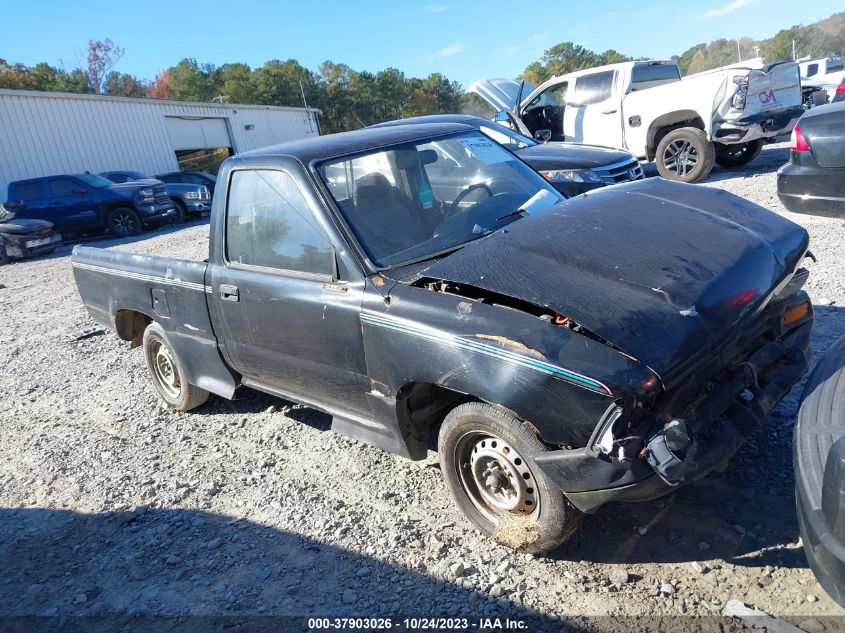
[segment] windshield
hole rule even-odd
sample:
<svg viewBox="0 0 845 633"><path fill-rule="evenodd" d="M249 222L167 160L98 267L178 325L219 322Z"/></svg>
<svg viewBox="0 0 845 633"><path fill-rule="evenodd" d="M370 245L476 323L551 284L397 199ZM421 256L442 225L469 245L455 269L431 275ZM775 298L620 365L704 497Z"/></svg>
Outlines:
<svg viewBox="0 0 845 633"><path fill-rule="evenodd" d="M318 170L345 219L370 260L379 266L390 267L431 257L486 235L522 217L529 210L521 211L531 199L530 213L540 212L564 199L540 176L502 147L478 133L472 132L433 140L399 145L388 149L320 164ZM542 190L548 195L536 196Z"/></svg>
<svg viewBox="0 0 845 633"><path fill-rule="evenodd" d="M508 149L514 151L537 145L537 143L531 139L516 132L497 124L491 124L489 125L480 125L479 130L487 136Z"/></svg>
<svg viewBox="0 0 845 633"><path fill-rule="evenodd" d="M101 176L89 174L79 174L74 176L76 178L88 186L94 188L102 188L114 185L113 182Z"/></svg>

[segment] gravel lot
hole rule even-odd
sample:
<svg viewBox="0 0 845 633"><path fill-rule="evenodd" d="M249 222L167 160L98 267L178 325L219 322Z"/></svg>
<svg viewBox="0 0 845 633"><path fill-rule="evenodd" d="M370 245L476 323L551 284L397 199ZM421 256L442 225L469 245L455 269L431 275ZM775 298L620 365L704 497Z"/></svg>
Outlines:
<svg viewBox="0 0 845 633"><path fill-rule="evenodd" d="M259 615L453 615L529 618L536 629L627 629L638 615L643 628L674 623L681 627L741 627L739 620L714 621L732 598L813 632L845 628L843 613L818 586L804 559L795 518L791 459L792 425L801 389L798 385L724 471L657 502L636 505L610 504L585 520L577 536L547 559L515 554L477 534L453 507L432 452L426 462L410 462L331 433L326 415L251 391L235 403L215 398L195 412L184 414L165 409L147 379L142 354L92 322L78 300L66 246L53 256L0 268L0 355L4 392L0 405L0 627L80 623L59 616L101 616L84 621L107 630L132 627L149 616L173 616L183 625L201 622L199 630L265 622ZM815 354L823 353L845 328L845 220L793 215L782 210L775 193L775 170L789 158L785 143L770 146L743 172L716 169L706 185L732 190L807 227L816 257L808 287L817 309ZM143 253L201 259L206 256L208 224L196 223L182 229L143 235L133 240L98 240L102 246ZM56 617L31 620L2 618L35 615Z"/></svg>

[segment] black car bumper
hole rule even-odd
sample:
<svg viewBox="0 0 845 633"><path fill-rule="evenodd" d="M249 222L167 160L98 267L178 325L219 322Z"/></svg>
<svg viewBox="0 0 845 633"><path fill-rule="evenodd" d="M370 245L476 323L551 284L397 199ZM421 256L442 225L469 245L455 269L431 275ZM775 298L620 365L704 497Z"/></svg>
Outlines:
<svg viewBox="0 0 845 633"><path fill-rule="evenodd" d="M194 200L186 199L183 201L187 212L193 214L200 214L211 211L211 204L210 200Z"/></svg>
<svg viewBox="0 0 845 633"><path fill-rule="evenodd" d="M0 238L5 246L6 252L9 256L17 258L26 258L52 252L62 243L62 236L56 232L52 232L47 234L42 233L38 234L0 234Z"/></svg>
<svg viewBox="0 0 845 633"><path fill-rule="evenodd" d="M538 467L557 484L575 506L590 513L609 501L644 501L656 498L675 490L679 485L698 480L726 463L756 429L761 421L800 378L808 367L811 355L810 340L813 319L807 295L801 291L793 300L767 309L757 327L771 331L772 323L780 320L789 308L806 302L808 306L807 316L776 338L755 348L732 347L719 356L728 358L720 367L736 364L735 369L724 372L717 386L712 384L672 407L684 411L696 421L689 448L670 468L649 458L649 452L656 452L669 425L655 422L628 454L627 459L619 459L593 449L594 443L579 449L553 451L534 458ZM741 356L742 362L734 363Z"/></svg>
<svg viewBox="0 0 845 633"><path fill-rule="evenodd" d="M786 209L792 212L838 217L845 217L845 169L827 169L816 166L788 163L778 170L777 189L779 199Z"/></svg>

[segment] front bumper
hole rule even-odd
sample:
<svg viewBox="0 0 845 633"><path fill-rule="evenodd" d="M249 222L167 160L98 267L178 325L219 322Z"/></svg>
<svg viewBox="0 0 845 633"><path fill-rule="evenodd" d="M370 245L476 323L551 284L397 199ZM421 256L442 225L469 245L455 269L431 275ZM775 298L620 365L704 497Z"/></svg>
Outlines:
<svg viewBox="0 0 845 633"><path fill-rule="evenodd" d="M160 203L145 205L138 205L137 209L141 218L142 222L147 223L162 220L170 216L175 214L175 205L171 202L166 203Z"/></svg>
<svg viewBox="0 0 845 633"><path fill-rule="evenodd" d="M748 348L730 348L720 355L720 368L737 366L730 370L725 369L718 383L712 381L683 401L672 406L692 418L692 444L685 457L668 470L649 464L648 453L665 430L665 421L655 421L639 442L633 440L623 459L593 449L594 442L583 448L548 452L535 458L536 465L556 483L574 505L585 512L593 512L608 501L644 501L656 498L675 490L679 486L702 478L728 461L758 426L761 421L802 376L810 363L810 338L813 322L812 310L807 317L772 341L761 344L748 354ZM778 320L788 308L810 300L805 293L801 293L778 307L774 315ZM758 327L768 326L772 316L767 316ZM763 314L771 313L771 306Z"/></svg>
<svg viewBox="0 0 845 633"><path fill-rule="evenodd" d="M183 199L187 213L199 214L211 211L211 204L210 200L205 200Z"/></svg>
<svg viewBox="0 0 845 633"><path fill-rule="evenodd" d="M816 166L787 163L778 170L777 183L778 197L785 208L792 212L845 218L845 169L820 168Z"/></svg>
<svg viewBox="0 0 845 633"><path fill-rule="evenodd" d="M62 236L56 232L46 235L42 234L34 235L4 234L0 235L0 238L4 244L8 255L17 258L26 258L52 252L62 241Z"/></svg>

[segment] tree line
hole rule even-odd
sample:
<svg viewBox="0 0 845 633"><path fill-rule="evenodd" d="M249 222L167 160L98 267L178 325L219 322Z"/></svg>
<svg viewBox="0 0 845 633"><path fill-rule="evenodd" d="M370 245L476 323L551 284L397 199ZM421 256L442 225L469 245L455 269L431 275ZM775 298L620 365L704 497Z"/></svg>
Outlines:
<svg viewBox="0 0 845 633"><path fill-rule="evenodd" d="M85 62L70 70L41 63L29 66L0 59L0 88L99 94L132 97L289 106L307 105L322 110L321 129L325 133L354 129L395 118L441 113L465 112L476 114L490 114L479 99L465 93L461 85L439 73L433 73L424 78L409 77L393 67L374 72L355 70L344 64L326 61L315 70L308 69L294 59L273 59L256 68L239 62L217 66L186 58L148 80L114 70L125 51L108 39L89 41ZM737 40L718 39L706 44L698 44L674 57L684 74L704 71L758 55L764 57L767 63L792 59L794 42L796 55L817 57L845 53L845 11L809 25L796 25L764 40L745 38ZM634 58L612 49L597 53L573 42L562 42L546 50L541 58L527 66L521 75L528 83L539 84L552 76Z"/></svg>

